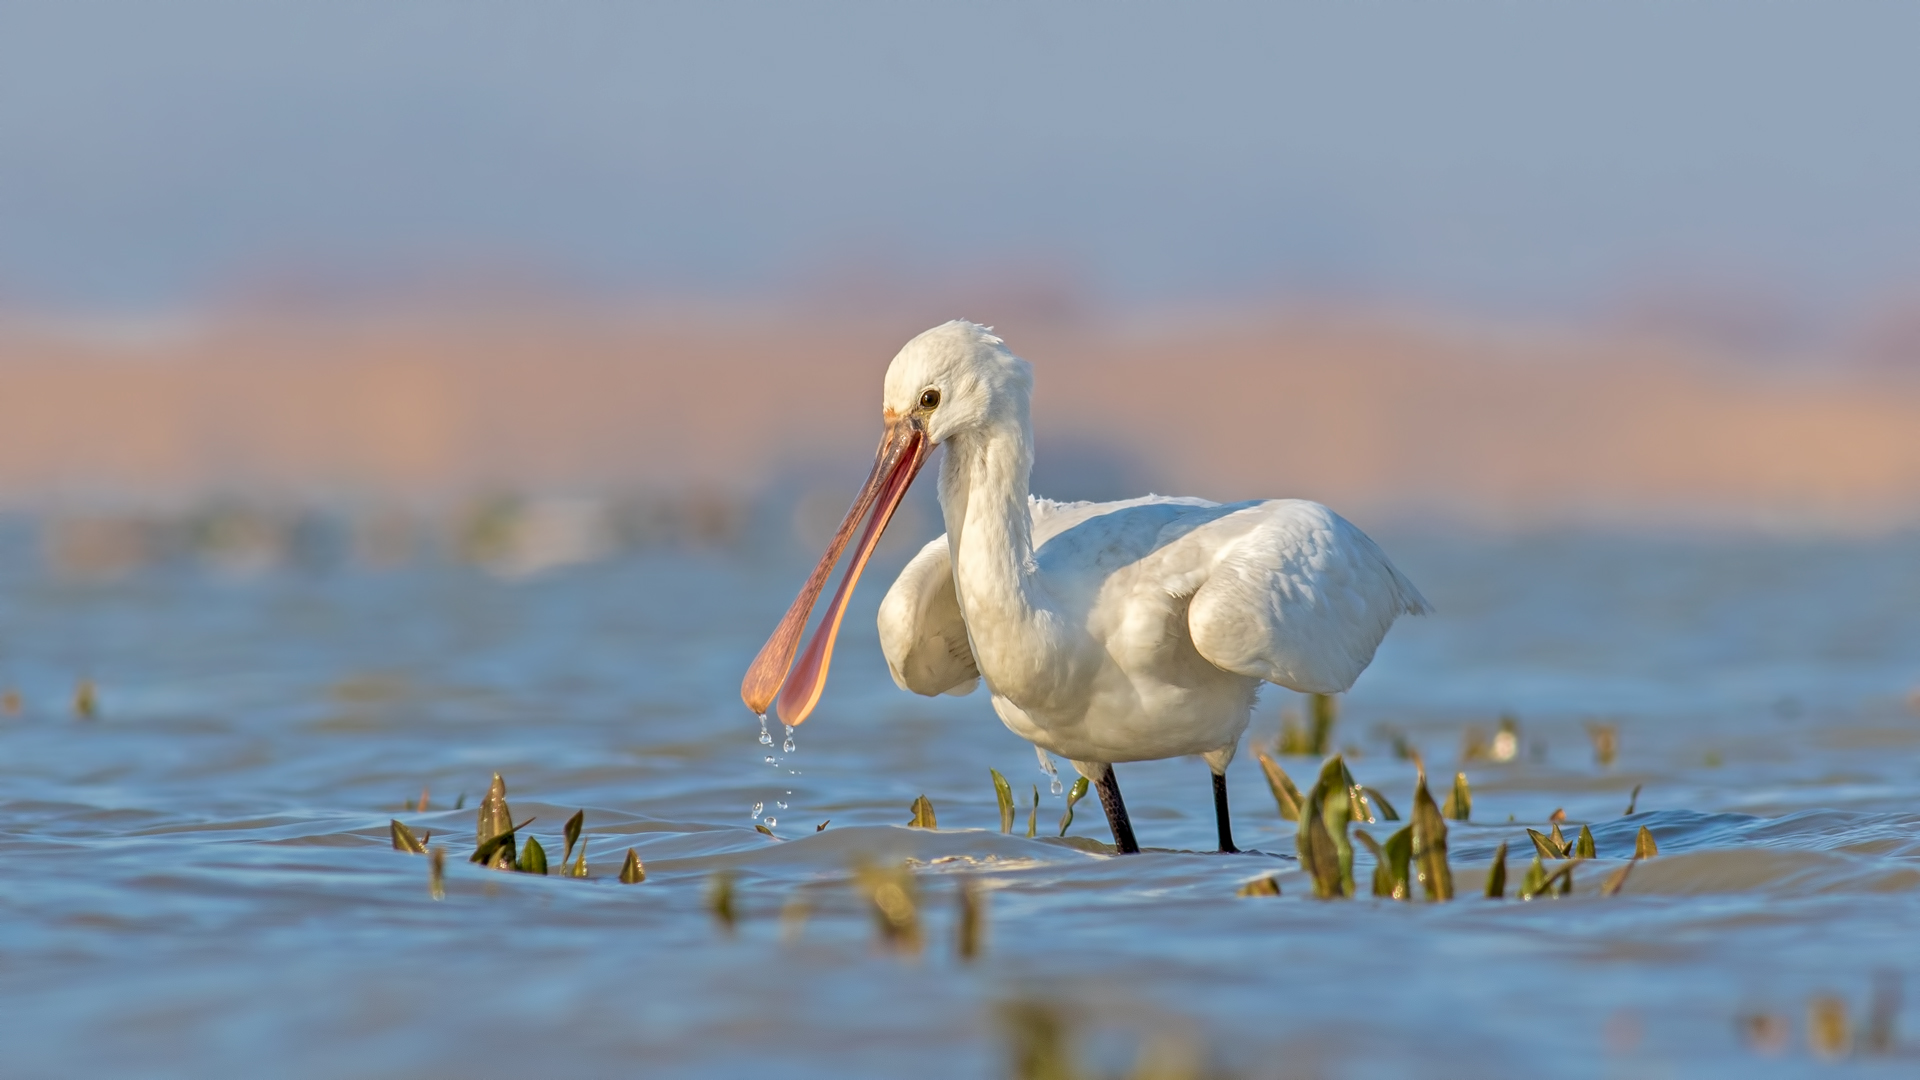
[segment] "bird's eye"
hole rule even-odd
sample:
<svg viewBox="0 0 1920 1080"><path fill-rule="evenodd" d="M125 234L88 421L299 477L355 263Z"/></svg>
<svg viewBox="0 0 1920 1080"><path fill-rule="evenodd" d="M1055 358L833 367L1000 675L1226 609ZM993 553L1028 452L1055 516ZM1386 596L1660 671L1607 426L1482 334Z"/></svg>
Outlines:
<svg viewBox="0 0 1920 1080"><path fill-rule="evenodd" d="M920 408L929 409L935 408L939 404L941 397L940 393L937 389L929 388L924 391L919 399Z"/></svg>

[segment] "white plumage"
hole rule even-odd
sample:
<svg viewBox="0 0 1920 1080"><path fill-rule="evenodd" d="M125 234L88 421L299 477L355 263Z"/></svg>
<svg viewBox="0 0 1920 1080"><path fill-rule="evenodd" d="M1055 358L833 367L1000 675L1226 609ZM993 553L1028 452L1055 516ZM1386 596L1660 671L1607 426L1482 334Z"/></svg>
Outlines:
<svg viewBox="0 0 1920 1080"><path fill-rule="evenodd" d="M1339 693L1351 688L1398 615L1426 613L1427 603L1363 532L1325 506L1301 500L1273 500L1221 505L1198 499L1151 497L1118 503L1066 503L1030 497L1035 576L1059 625L1084 630L1051 642L1085 655L1052 657L1049 667L1078 678L1057 682L1041 700L994 702L1015 732L1095 775L1102 764L1202 753L1223 770L1247 724L1260 680L1308 693ZM981 680L955 584L949 539L944 534L925 546L900 574L879 607L879 635L893 679L902 688L925 696L971 693ZM1152 702L1177 699L1175 709L1153 710Z"/></svg>
<svg viewBox="0 0 1920 1080"><path fill-rule="evenodd" d="M1361 675L1397 616L1426 612L1427 602L1362 531L1324 506L1296 499L1223 504L1157 496L1110 503L1058 503L1029 496L1031 369L985 328L956 320L909 341L888 369L884 401L888 430L872 477L819 568L749 674L742 695L761 711L779 688L782 719L798 723L818 700L844 601L876 536L932 445L946 446L939 491L947 532L912 559L884 598L878 617L881 643L894 679L902 688L925 695L969 693L984 680L996 711L1008 728L1097 781L1120 850L1136 850L1111 763L1203 754L1213 770L1221 847L1232 851L1222 776L1250 719L1257 688L1263 680L1303 692L1342 693ZM797 677L780 689L806 617L846 539L873 503L881 504Z"/></svg>

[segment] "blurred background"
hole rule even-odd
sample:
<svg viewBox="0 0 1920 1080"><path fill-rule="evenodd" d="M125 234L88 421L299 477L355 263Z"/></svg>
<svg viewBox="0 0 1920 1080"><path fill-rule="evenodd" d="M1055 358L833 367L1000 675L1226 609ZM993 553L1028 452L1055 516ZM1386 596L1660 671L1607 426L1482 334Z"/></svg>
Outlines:
<svg viewBox="0 0 1920 1080"><path fill-rule="evenodd" d="M738 542L744 532L812 540L841 511L875 438L879 374L906 336L957 315L994 325L1036 366L1041 493L1102 498L1144 492L1318 497L1357 517L1472 530L1584 526L1880 535L1920 520L1920 71L1910 60L1920 14L1899 5L1348 6L792 5L151 4L106 0L0 8L0 503L60 569L98 574L195 553L233 567L455 551L515 573L649 544Z"/></svg>

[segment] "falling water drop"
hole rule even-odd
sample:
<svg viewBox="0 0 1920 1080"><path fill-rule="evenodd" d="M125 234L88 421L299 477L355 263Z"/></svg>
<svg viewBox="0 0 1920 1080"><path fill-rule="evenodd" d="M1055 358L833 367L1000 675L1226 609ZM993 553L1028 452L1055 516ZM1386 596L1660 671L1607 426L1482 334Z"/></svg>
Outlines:
<svg viewBox="0 0 1920 1080"><path fill-rule="evenodd" d="M776 807L781 810L785 810L789 808L789 804L785 801L776 801Z"/></svg>
<svg viewBox="0 0 1920 1080"><path fill-rule="evenodd" d="M791 753L795 751L794 729L791 725L782 724L785 731L785 738L782 749L787 753Z"/></svg>
<svg viewBox="0 0 1920 1080"><path fill-rule="evenodd" d="M763 802L755 802L752 807L752 817L757 819L761 816L764 806Z"/></svg>
<svg viewBox="0 0 1920 1080"><path fill-rule="evenodd" d="M772 739L768 728L766 714L757 714L760 725L760 729L759 742L763 745L772 745Z"/></svg>
<svg viewBox="0 0 1920 1080"><path fill-rule="evenodd" d="M1036 745L1035 749L1042 771L1049 776L1051 793L1056 796L1062 794L1063 786L1052 758L1042 749Z"/></svg>
<svg viewBox="0 0 1920 1080"><path fill-rule="evenodd" d="M777 826L777 819L770 815L765 818L764 824L770 829Z"/></svg>

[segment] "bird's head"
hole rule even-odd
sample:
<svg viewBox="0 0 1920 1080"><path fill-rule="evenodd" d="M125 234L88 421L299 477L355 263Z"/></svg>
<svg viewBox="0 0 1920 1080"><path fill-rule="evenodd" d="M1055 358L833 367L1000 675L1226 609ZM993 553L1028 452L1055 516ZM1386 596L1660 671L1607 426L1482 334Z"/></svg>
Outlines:
<svg viewBox="0 0 1920 1080"><path fill-rule="evenodd" d="M1030 368L985 327L957 319L924 332L907 343L889 366L883 389L883 434L871 473L804 587L750 667L740 688L745 704L763 716L778 698L778 716L785 724L799 725L813 709L823 688L837 631L853 588L885 527L934 446L998 424L1025 421L1031 384ZM805 624L833 568L863 519L868 519L840 585L796 669L794 659Z"/></svg>
<svg viewBox="0 0 1920 1080"><path fill-rule="evenodd" d="M932 445L1009 420L1024 422L1031 390L1030 365L1012 353L988 328L962 320L955 320L925 331L908 342L890 364L883 387L883 417L890 427L901 420L916 426Z"/></svg>

